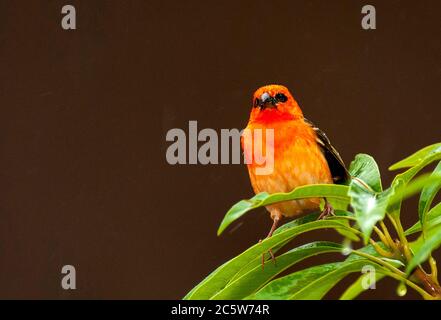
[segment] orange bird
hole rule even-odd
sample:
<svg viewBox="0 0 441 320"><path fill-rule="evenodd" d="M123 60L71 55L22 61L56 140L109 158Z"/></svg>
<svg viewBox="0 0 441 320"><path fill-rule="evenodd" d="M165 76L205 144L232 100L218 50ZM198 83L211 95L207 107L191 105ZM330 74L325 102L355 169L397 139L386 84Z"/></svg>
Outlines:
<svg viewBox="0 0 441 320"><path fill-rule="evenodd" d="M339 154L331 144L325 133L304 117L298 104L286 87L279 85L268 85L258 89L253 95L253 106L248 124L245 131L252 132L259 128L262 132L261 147L266 149L261 153L266 154L272 151L274 158L273 169L271 173L258 175L255 170L262 165L252 161L256 146L256 139L245 139L242 135L242 145L246 159L251 183L255 193L265 192L269 193L290 192L298 186L323 183L328 184L345 181L348 177L348 172ZM278 203L266 207L274 221L268 236L270 238L282 217L293 217L308 212L320 209L320 198L308 198ZM333 214L333 208L325 198L325 205L319 219ZM273 129L273 143L266 143L265 136L266 129Z"/></svg>

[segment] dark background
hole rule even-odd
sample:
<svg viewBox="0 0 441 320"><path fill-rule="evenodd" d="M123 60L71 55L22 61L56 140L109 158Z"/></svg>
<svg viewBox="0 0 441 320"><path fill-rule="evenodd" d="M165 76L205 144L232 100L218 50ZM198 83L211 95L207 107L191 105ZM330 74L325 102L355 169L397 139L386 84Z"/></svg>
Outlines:
<svg viewBox="0 0 441 320"><path fill-rule="evenodd" d="M165 299L180 298L217 266L249 247L265 235L272 223L263 208L243 218L234 232L226 232L220 239L216 235L217 227L228 208L238 200L253 196L244 165L194 165L170 166L165 160L166 132L172 128L187 128L189 120L198 120L199 128L244 128L247 122L253 91L263 84L278 83L288 86L303 108L305 114L325 131L348 164L359 151L373 155L379 163L386 184L393 175L386 170L389 165L420 148L440 141L441 22L439 1L194 1L10 1L0 0L0 298L118 298ZM63 31L60 25L61 7L72 3L77 9L77 31ZM361 6L374 3L377 10L377 30L367 31L361 29ZM73 264L77 271L77 291L61 290L61 266ZM362 297L395 298L396 282L386 280ZM304 235L294 240L297 245L313 240L342 239L330 231ZM404 211L405 226L411 225L417 218L415 200ZM347 279L327 297L337 297L351 281ZM410 292L407 298L419 297Z"/></svg>

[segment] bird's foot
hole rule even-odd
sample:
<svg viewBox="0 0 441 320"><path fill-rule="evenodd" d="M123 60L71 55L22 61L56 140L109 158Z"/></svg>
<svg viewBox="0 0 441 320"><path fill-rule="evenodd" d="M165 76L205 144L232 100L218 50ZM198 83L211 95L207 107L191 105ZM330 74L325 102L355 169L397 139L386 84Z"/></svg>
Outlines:
<svg viewBox="0 0 441 320"><path fill-rule="evenodd" d="M323 220L329 217L334 216L335 216L334 212L334 208L332 206L329 202L325 200L325 203L324 208L317 220Z"/></svg>
<svg viewBox="0 0 441 320"><path fill-rule="evenodd" d="M272 236L274 231L275 231L278 224L282 216L280 213L277 213L273 215L272 214L273 224L267 236L267 238L273 237ZM266 252L270 254L272 261L273 259L274 264L276 264L276 260L271 248ZM262 256L262 268L264 271L265 258L265 254L267 253L263 253ZM263 240L259 240L259 243L263 242L261 241Z"/></svg>
<svg viewBox="0 0 441 320"><path fill-rule="evenodd" d="M276 264L276 259L272 251L272 249L270 249L266 252L270 254L271 258L271 259L274 263L275 266ZM262 256L261 265L262 263L262 270L264 270L265 261L265 257L266 253L263 253ZM261 241L263 240L259 240L259 243L263 242Z"/></svg>

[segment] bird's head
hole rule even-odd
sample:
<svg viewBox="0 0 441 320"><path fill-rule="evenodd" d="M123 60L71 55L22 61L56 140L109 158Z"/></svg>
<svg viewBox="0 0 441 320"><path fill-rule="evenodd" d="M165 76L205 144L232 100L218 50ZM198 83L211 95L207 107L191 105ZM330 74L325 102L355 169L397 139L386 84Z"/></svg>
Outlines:
<svg viewBox="0 0 441 320"><path fill-rule="evenodd" d="M303 118L302 112L296 101L286 87L281 85L267 85L256 90L253 96L253 108L250 117L250 121L261 122L273 122L287 120L291 120Z"/></svg>

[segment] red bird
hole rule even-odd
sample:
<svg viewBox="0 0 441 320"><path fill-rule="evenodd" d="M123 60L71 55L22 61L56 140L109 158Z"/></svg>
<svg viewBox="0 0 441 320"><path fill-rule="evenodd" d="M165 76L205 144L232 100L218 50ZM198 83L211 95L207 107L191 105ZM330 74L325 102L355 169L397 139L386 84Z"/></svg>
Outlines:
<svg viewBox="0 0 441 320"><path fill-rule="evenodd" d="M286 87L279 85L270 85L259 88L253 95L253 106L246 130L251 133L257 129L261 129L262 135L262 143L258 146L267 149L260 152L267 155L270 151L274 156L273 171L267 174L257 174L255 169L264 166L253 160L253 141L255 153L256 139L246 139L242 136L242 145L246 159L251 183L255 193L265 192L270 193L289 192L299 186L320 183L329 184L345 181L348 177L348 173L339 154L331 144L325 133L305 118L298 104ZM278 203L266 207L274 223L267 237L271 237L281 218L298 216L304 213L320 209L320 198L308 198ZM333 214L333 209L325 198L325 206L320 218ZM265 133L266 129L273 129L274 135L273 143L265 143Z"/></svg>

